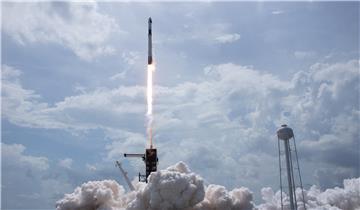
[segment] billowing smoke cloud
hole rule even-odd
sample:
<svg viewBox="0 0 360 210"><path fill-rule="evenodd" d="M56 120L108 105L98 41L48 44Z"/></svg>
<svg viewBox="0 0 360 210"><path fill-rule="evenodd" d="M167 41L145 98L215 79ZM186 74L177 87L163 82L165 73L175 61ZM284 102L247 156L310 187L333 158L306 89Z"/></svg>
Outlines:
<svg viewBox="0 0 360 210"><path fill-rule="evenodd" d="M73 193L65 195L63 199L59 200L56 204L57 210L82 210L86 209L111 210L119 209L130 210L163 210L170 209L197 210L248 210L252 209L265 210L281 210L280 192L275 192L270 188L263 188L261 192L265 203L261 204L257 206L253 204L252 192L248 189L243 187L238 188L228 191L225 187L211 184L205 187L202 177L190 171L188 167L182 161L175 165L168 168L151 174L149 178L149 184L138 183L135 191L126 193L123 187L113 180L91 181L83 184L75 189ZM360 178L344 180L344 188L340 188L328 189L322 192L320 189L314 186L304 192L307 209L332 209L355 210L360 209ZM288 209L288 200L284 194L284 198L285 209ZM298 198L301 198L301 191L297 190ZM302 209L302 203L298 202L299 209Z"/></svg>
<svg viewBox="0 0 360 210"><path fill-rule="evenodd" d="M323 210L327 209L336 210L360 210L360 178L355 178L353 179L345 179L343 183L344 184L344 188L335 187L334 189L328 189L322 192L317 186L313 186L308 190L304 190L304 194L306 206L307 209L314 209ZM262 197L265 203L258 206L258 210L281 210L281 196L280 191L275 193L271 188L263 188L261 191ZM297 189L296 193L298 200L298 205L299 209L303 209L301 190ZM284 202L285 210L289 210L289 202L287 197L285 197Z"/></svg>
<svg viewBox="0 0 360 210"><path fill-rule="evenodd" d="M92 181L85 183L81 186L76 188L74 192L70 194L66 194L63 199L59 200L56 204L57 210L98 209L116 209L139 210L172 209L179 209L196 210L211 209L215 210L226 209L252 209L252 194L248 189L244 188L235 189L229 192L224 187L216 185L209 185L206 190L202 179L199 175L192 173L184 163L180 162L175 165L163 170L150 174L148 185L137 185L135 192L125 193L124 188L115 181L110 180L98 181Z"/></svg>
<svg viewBox="0 0 360 210"><path fill-rule="evenodd" d="M73 210L82 209L118 209L123 207L124 205L125 191L123 187L119 185L116 181L112 180L105 180L101 181L91 181L83 184L79 187L76 188L74 192L70 194L66 194L64 198L60 200L56 203L58 209L68 210L73 209Z"/></svg>
<svg viewBox="0 0 360 210"><path fill-rule="evenodd" d="M135 210L140 209L186 209L192 207L203 200L204 196L204 186L202 178L195 174L190 172L190 171L184 163L181 162L165 170L154 173L149 177L149 183L141 192L136 194L136 199L130 203L127 209Z"/></svg>
<svg viewBox="0 0 360 210"><path fill-rule="evenodd" d="M209 185L206 190L205 196L204 200L194 209L209 210L220 210L224 209L235 210L242 210L253 209L252 197L252 193L248 189L243 187L234 189L231 191L226 190L225 187L217 185Z"/></svg>

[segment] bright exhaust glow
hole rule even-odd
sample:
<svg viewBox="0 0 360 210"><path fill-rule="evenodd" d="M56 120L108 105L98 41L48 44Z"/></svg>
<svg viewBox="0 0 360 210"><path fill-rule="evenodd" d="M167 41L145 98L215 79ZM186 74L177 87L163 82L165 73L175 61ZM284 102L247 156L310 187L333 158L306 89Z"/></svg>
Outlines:
<svg viewBox="0 0 360 210"><path fill-rule="evenodd" d="M155 66L154 64L150 64L147 68L147 109L147 116L148 120L147 127L147 133L150 146L151 149L152 147L152 133L153 109L153 73L155 70Z"/></svg>

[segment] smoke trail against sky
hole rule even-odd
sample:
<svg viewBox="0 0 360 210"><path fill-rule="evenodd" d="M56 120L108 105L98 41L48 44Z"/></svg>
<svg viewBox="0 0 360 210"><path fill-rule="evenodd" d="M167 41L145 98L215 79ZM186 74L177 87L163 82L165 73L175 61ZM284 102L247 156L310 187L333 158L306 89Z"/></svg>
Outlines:
<svg viewBox="0 0 360 210"><path fill-rule="evenodd" d="M263 188L261 192L264 203L258 205L254 205L252 193L248 188L241 187L229 190L222 186L212 184L205 186L202 177L190 171L185 163L180 162L175 165L163 170L155 172L150 175L148 184L138 183L135 186L135 191L129 192L125 192L124 187L120 185L114 180L92 181L83 184L75 189L73 193L65 195L63 199L59 200L56 204L56 210L104 209L111 210L119 209L134 210L164 210L168 209L205 210L248 210L252 209L265 210L281 210L280 192L275 192L270 188ZM345 179L343 188L339 187L322 191L317 187L313 186L305 192L306 208L311 209L356 210L360 209L360 178ZM285 197L285 210L289 209L288 201ZM297 191L300 197L300 190Z"/></svg>
<svg viewBox="0 0 360 210"><path fill-rule="evenodd" d="M153 113L153 107L152 109L153 101L153 73L155 70L155 66L154 64L150 64L147 68L147 108L148 106L147 113L147 121L148 119L147 127L148 141L149 139L150 149L152 146L152 131Z"/></svg>

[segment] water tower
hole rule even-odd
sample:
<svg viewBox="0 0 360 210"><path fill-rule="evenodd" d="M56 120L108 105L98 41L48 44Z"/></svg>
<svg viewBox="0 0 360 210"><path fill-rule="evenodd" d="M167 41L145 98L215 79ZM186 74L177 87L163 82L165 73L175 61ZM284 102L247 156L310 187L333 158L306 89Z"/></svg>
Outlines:
<svg viewBox="0 0 360 210"><path fill-rule="evenodd" d="M302 196L302 200L303 208L306 209L303 189L301 176L296 146L294 134L291 128L284 124L277 131L278 140L279 162L280 179L281 201L281 209L284 210L283 197L283 188L287 186L283 184L283 176L286 176L287 180L288 193L289 197L290 207L288 207L292 210L297 210L298 206L296 194L296 189L298 186L301 190ZM286 175L283 175L283 169L286 169ZM296 170L299 172L294 174L294 170ZM295 161L292 159L295 155ZM282 140L283 144L280 143Z"/></svg>

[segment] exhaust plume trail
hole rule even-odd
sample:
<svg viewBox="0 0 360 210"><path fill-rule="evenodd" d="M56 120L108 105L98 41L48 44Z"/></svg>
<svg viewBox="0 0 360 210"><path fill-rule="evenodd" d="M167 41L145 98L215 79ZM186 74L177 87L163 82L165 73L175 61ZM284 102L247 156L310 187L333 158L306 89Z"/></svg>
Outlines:
<svg viewBox="0 0 360 210"><path fill-rule="evenodd" d="M152 147L152 130L153 112L153 106L152 108L153 102L153 86L152 88L153 82L153 73L155 70L155 66L154 64L150 64L147 68L147 115L147 121L148 119L147 126L147 133L150 146L151 149Z"/></svg>

